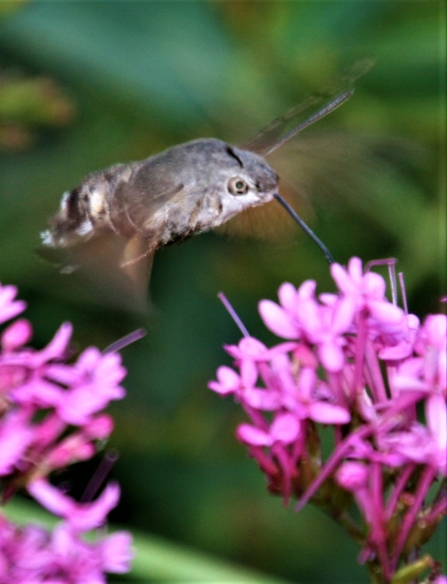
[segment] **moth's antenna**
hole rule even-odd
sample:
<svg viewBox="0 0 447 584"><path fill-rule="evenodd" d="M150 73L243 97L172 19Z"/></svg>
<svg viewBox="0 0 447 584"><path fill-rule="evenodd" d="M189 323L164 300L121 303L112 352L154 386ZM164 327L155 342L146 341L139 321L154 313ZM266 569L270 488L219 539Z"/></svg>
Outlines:
<svg viewBox="0 0 447 584"><path fill-rule="evenodd" d="M270 147L263 155L266 156L281 146L295 135L297 134L316 121L326 116L350 98L354 92L354 88L352 88L339 95L322 109L318 111L300 124L287 133L284 137Z"/></svg>
<svg viewBox="0 0 447 584"><path fill-rule="evenodd" d="M276 192L273 196L288 212L293 218L300 226L305 232L318 246L330 264L334 263L334 259L332 255L328 249L323 243L316 235L308 226L298 215L290 205Z"/></svg>
<svg viewBox="0 0 447 584"><path fill-rule="evenodd" d="M354 82L367 73L375 62L371 59L365 58L354 63L351 67L328 83L318 91L309 95L304 101L294 106L263 128L254 136L243 144L242 148L265 156L278 148L288 140L309 125L325 116L352 96ZM284 137L285 127L292 128ZM290 125L294 122L299 124L294 128ZM311 115L306 119L302 117L307 113ZM317 110L320 105L321 109Z"/></svg>

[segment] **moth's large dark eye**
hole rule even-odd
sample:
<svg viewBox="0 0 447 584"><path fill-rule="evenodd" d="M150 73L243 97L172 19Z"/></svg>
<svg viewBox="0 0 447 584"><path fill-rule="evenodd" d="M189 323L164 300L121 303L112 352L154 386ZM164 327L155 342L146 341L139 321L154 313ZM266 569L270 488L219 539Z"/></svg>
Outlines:
<svg viewBox="0 0 447 584"><path fill-rule="evenodd" d="M228 182L228 188L229 192L233 195L243 195L247 193L249 189L248 183L243 179L239 177L232 177Z"/></svg>

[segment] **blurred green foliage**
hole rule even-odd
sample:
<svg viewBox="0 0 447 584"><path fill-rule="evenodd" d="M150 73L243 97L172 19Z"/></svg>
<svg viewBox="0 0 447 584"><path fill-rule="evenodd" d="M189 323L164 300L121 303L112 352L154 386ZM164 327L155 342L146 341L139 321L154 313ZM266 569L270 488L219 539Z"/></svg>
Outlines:
<svg viewBox="0 0 447 584"><path fill-rule="evenodd" d="M62 94L56 84L50 79L42 77L25 78L7 74L3 79L0 75L0 149L7 151L19 151L31 147L33 140L32 129L36 127L54 127L65 126L73 120L75 110L73 102Z"/></svg>
<svg viewBox="0 0 447 584"><path fill-rule="evenodd" d="M442 78L445 72L442 2L303 1L219 2L2 2L0 18L0 281L18 285L35 328L35 342L43 347L63 320L72 320L80 349L92 343L102 348L135 328L147 326L148 337L122 351L128 371L126 401L111 409L117 420L112 442L122 455L114 471L124 490L117 520L300 582L365 582L363 570L355 564L356 549L330 520L310 508L297 515L266 493L263 478L232 435L240 415L235 405L221 401L205 388L219 364L230 362L221 345L238 341L239 332L216 298L217 291L224 290L251 333L270 343L274 338L263 329L256 311L258 299L274 296L281 282L317 278L320 291L332 287L324 257L303 235L277 243L227 238L208 233L158 253L151 280L151 295L155 309L149 320L103 301L90 285L58 273L33 253L48 217L56 211L62 191L71 189L88 173L115 163L140 159L179 142L203 136L214 136L238 144L353 61L366 55L377 59L374 69L358 82L356 92L349 102L295 140L298 159L288 159L298 175L312 167L314 179L300 182L312 188L301 210L339 262L357 254L365 260L394 256L405 273L410 310L420 315L439 310L438 297L445 292L445 146ZM76 468L76 477L88 477L94 465ZM434 554L442 557L442 539L436 539ZM328 135L334 141L330 151L325 146ZM346 131L356 136L355 140L341 138Z"/></svg>

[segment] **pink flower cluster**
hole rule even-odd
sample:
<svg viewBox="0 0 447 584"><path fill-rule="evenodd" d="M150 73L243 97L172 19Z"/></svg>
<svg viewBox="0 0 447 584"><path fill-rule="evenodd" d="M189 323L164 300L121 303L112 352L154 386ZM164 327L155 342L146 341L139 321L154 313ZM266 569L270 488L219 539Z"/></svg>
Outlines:
<svg viewBox="0 0 447 584"><path fill-rule="evenodd" d="M270 491L283 495L286 503L292 495L299 499L298 509L311 500L335 516L363 548L360 560L379 569L384 582L389 582L408 555L428 540L447 509L447 458L446 357L447 317L441 314L429 315L423 323L387 299L385 280L375 272L363 273L360 259L352 257L347 269L336 263L330 267L339 293L315 295L316 282L307 280L297 289L287 282L279 288L279 305L267 299L260 302L259 312L266 326L285 341L270 348L248 335L235 346L227 346L226 350L235 360L236 370L224 365L217 370L217 381L210 382L209 388L223 396L233 395L251 420L237 427L237 437L248 449L268 478ZM333 451L324 459L321 449L321 430L328 426L333 428ZM361 525L355 522L348 511L354 501L364 518ZM430 498L427 491L437 482L439 486L436 496Z"/></svg>
<svg viewBox="0 0 447 584"><path fill-rule="evenodd" d="M55 582L105 582L104 572L125 572L129 570L131 556L129 535L123 532L103 537L94 542L83 540L83 534L104 524L109 511L117 505L119 497L119 487L112 482L95 502L77 503L50 484L47 478L50 472L92 457L97 451L97 442L106 439L113 429L113 418L101 412L112 400L121 399L126 394L120 383L126 374L118 354L103 354L93 346L85 350L74 363L66 363L71 354L69 346L72 330L70 323L63 324L48 345L40 351L27 346L32 336L31 322L20 318L8 326L0 337L0 478L4 487L2 499L4 503L20 488L25 487L30 495L47 509L64 520L52 534L37 526L16 527L0 514L0 581L6 583ZM15 299L17 291L14 286L0 286L0 325L25 310L25 303Z"/></svg>

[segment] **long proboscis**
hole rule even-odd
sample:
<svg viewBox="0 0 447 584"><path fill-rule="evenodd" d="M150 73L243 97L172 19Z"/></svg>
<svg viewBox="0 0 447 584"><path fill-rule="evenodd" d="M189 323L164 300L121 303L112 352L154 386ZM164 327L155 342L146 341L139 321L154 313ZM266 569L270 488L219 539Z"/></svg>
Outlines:
<svg viewBox="0 0 447 584"><path fill-rule="evenodd" d="M294 210L287 202L287 201L276 192L273 196L287 211L291 216L305 232L317 245L323 253L326 258L330 264L334 263L334 259L330 251L312 230L299 216Z"/></svg>
<svg viewBox="0 0 447 584"><path fill-rule="evenodd" d="M337 96L331 102L291 130L267 150L264 155L266 156L280 147L297 134L318 120L324 117L333 111L349 99L354 94L354 88L350 88ZM331 253L327 247L318 237L313 231L299 216L295 211L279 193L275 193L274 198L281 204L304 231L318 246L330 264L334 263L334 259Z"/></svg>

